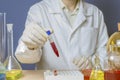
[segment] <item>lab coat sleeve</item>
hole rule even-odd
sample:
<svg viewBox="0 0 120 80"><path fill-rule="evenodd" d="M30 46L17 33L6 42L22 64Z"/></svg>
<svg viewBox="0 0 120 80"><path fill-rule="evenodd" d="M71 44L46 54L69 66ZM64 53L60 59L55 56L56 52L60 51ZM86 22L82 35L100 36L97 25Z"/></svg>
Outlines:
<svg viewBox="0 0 120 80"><path fill-rule="evenodd" d="M15 55L18 60L22 63L25 63L30 64L39 62L42 54L42 50L38 48L34 50L32 50L28 49L26 45L21 41L19 41L19 44L16 50Z"/></svg>
<svg viewBox="0 0 120 80"><path fill-rule="evenodd" d="M40 48L36 48L38 49L32 50L28 49L26 45L23 43L21 39L19 39L19 41L15 54L16 58L22 63L27 63L28 64L35 63L39 62L42 54L42 49ZM28 23L34 22L38 24L39 26L40 24L40 17L41 19L40 15L40 11L38 5L37 7L37 3L36 5L32 6L29 11L28 14L26 21L26 24L24 25L30 24ZM24 30L23 34L22 35L23 37L26 30ZM26 29L29 28L25 26L25 29Z"/></svg>
<svg viewBox="0 0 120 80"><path fill-rule="evenodd" d="M106 46L108 40L108 36L106 24L105 24L103 15L101 11L99 11L98 20L99 31L98 36L98 41L97 39L98 43L97 41L96 53L100 54L99 55L99 56L101 63L102 68L104 64L104 59L106 56L107 55Z"/></svg>

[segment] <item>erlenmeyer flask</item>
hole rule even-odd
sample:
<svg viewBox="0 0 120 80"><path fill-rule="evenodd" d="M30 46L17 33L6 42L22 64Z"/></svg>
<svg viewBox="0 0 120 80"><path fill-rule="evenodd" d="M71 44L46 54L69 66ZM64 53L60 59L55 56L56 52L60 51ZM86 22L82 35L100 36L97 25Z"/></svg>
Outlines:
<svg viewBox="0 0 120 80"><path fill-rule="evenodd" d="M7 70L6 75L6 79L9 80L16 80L21 77L22 73L22 69L20 65L14 56L13 51L13 24L7 24L7 42L8 46L7 44L8 48L8 56L4 64L5 64Z"/></svg>
<svg viewBox="0 0 120 80"><path fill-rule="evenodd" d="M94 58L95 63L92 70L90 77L90 79L88 80L104 80L104 72L101 67L100 63L100 59L99 59L98 55L95 55L95 60Z"/></svg>

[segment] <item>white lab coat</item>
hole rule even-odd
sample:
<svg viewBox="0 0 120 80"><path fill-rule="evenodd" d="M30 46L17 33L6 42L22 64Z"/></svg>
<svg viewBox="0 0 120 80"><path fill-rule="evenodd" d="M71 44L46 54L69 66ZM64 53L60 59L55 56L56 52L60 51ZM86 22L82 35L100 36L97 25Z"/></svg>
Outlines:
<svg viewBox="0 0 120 80"><path fill-rule="evenodd" d="M15 54L18 60L22 63L38 63L39 69L77 69L75 65L73 63L73 59L82 55L87 56L91 56L95 54L96 52L100 54L99 55L102 59L105 55L105 46L108 39L107 29L105 24L102 12L96 7L88 3L80 1L80 9L76 19L74 23L74 25L72 28L71 26L67 20L64 14L57 1L59 0L44 0L38 3L37 3L31 7L28 13L28 18L27 16L26 24L28 24L32 22L36 22L38 24L42 27L46 27L47 28L51 27L54 31L54 34L52 34L52 37L59 51L60 57L56 57L50 45L49 41L46 42L42 49L41 48L36 50L28 50L24 43L20 40Z"/></svg>

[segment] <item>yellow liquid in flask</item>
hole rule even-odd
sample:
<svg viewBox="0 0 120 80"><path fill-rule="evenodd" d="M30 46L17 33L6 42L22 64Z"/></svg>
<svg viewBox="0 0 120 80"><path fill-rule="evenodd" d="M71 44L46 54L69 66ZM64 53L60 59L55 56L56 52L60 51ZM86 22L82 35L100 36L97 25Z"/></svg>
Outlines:
<svg viewBox="0 0 120 80"><path fill-rule="evenodd" d="M110 37L107 43L107 51L110 52L109 46L112 45L112 46L116 45L116 47L117 45L116 50L114 46L112 50L118 52L120 55L120 23L118 23L118 31L114 32Z"/></svg>
<svg viewBox="0 0 120 80"><path fill-rule="evenodd" d="M100 70L92 70L90 80L104 80L104 72Z"/></svg>
<svg viewBox="0 0 120 80"><path fill-rule="evenodd" d="M95 64L90 76L90 80L104 80L104 71L102 71L100 63L100 60L98 56L96 56L95 59Z"/></svg>
<svg viewBox="0 0 120 80"><path fill-rule="evenodd" d="M9 80L18 80L22 75L22 70L9 70L11 71L7 71L6 74L6 79Z"/></svg>

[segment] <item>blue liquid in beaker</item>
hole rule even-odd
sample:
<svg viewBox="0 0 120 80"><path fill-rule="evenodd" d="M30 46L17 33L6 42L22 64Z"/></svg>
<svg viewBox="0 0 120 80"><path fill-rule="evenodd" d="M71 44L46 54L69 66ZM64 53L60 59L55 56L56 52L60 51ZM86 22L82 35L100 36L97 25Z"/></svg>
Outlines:
<svg viewBox="0 0 120 80"><path fill-rule="evenodd" d="M0 73L0 80L6 80L6 78L5 74Z"/></svg>

